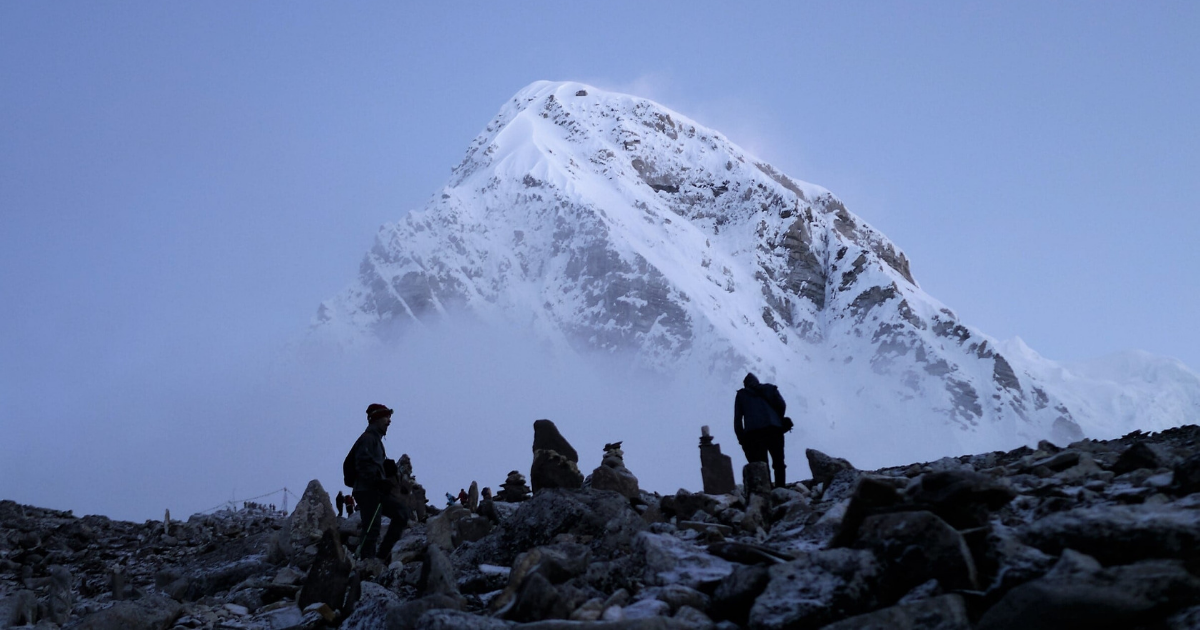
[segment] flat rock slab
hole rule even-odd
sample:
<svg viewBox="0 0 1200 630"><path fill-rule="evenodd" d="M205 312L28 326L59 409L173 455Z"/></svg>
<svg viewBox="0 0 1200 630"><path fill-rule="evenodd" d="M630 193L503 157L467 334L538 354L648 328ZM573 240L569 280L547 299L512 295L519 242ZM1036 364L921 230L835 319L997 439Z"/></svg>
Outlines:
<svg viewBox="0 0 1200 630"><path fill-rule="evenodd" d="M1049 554L1058 555L1065 549L1072 549L1093 556L1105 565L1124 564L1147 558L1175 558L1189 560L1200 558L1200 510L1155 505L1085 507L1050 515L1023 528L1020 535L1024 542Z"/></svg>
<svg viewBox="0 0 1200 630"><path fill-rule="evenodd" d="M792 562L773 566L769 570L770 580L762 594L758 596L750 612L749 626L758 629L817 628L843 618L869 611L876 606L875 588L881 574L879 565L870 550L830 549L803 554Z"/></svg>
<svg viewBox="0 0 1200 630"><path fill-rule="evenodd" d="M1104 569L1094 558L1068 550L1047 575L1014 588L986 612L977 626L978 630L999 630L1013 628L1028 630L1048 630L1060 628L1119 628L1150 627L1182 608L1195 603L1200 597L1200 580L1189 573L1180 561L1150 560Z"/></svg>
<svg viewBox="0 0 1200 630"><path fill-rule="evenodd" d="M711 555L703 548L693 543L665 534L655 534L648 532L640 532L637 537L636 548L645 555L646 568L646 582L650 585L660 585L677 584L695 588L701 585L718 582L733 572L733 565L724 559Z"/></svg>
<svg viewBox="0 0 1200 630"><path fill-rule="evenodd" d="M174 601L164 597L150 597L135 601L126 601L118 602L109 608L83 618L77 623L64 626L73 630L162 630L169 627L182 611L181 605Z"/></svg>

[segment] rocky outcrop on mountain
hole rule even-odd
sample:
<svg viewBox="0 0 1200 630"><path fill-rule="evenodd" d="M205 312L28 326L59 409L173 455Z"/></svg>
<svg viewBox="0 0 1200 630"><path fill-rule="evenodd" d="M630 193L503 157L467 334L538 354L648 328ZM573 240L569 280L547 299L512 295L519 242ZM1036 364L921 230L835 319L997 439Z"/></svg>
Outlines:
<svg viewBox="0 0 1200 630"><path fill-rule="evenodd" d="M825 455L822 477L760 492L650 494L640 490L636 497L595 487L543 489L520 503L494 502L496 523L475 537L457 526L479 516L458 505L407 529L387 563L355 559L352 550L359 520L341 519L314 544L268 562L272 545L312 520L254 507L194 516L188 520L137 524L0 502L0 626L38 624L39 628L311 629L324 628L895 628L948 630L1083 627L1193 628L1200 617L1200 500L1189 467L1200 452L1200 426L1186 426L1154 434L1134 433L1112 441L1081 440L1063 448L1050 444L867 471Z"/></svg>

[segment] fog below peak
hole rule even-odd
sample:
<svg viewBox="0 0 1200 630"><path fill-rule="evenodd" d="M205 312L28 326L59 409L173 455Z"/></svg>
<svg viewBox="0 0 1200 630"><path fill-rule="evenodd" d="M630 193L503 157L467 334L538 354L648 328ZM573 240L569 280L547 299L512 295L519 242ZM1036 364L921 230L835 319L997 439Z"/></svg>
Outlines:
<svg viewBox="0 0 1200 630"><path fill-rule="evenodd" d="M718 377L693 367L665 375L634 367L633 358L619 354L578 354L553 347L525 332L449 318L430 326L414 327L385 344L357 350L326 347L307 339L267 353L246 353L219 361L200 346L164 364L98 377L65 397L63 409L25 409L28 420L17 423L17 435L1 444L3 496L25 503L133 520L161 518L166 508L177 518L286 487L298 496L311 479L318 479L331 495L341 490L341 461L366 424L366 405L379 402L396 410L384 443L390 459L409 454L416 478L434 506L474 482L497 491L510 470L529 474L534 420L551 419L580 455L579 469L586 475L599 465L605 443L622 441L626 464L644 489L664 493L702 489L697 442L705 424L739 471L745 462L732 431L733 398L742 378ZM847 421L806 417L808 396L835 396L855 384L822 383L819 373L779 384L798 429L787 436L788 477L793 481L809 476L803 449L813 446L867 468L959 453L950 430L919 430L912 423L847 409ZM257 501L282 505L281 493Z"/></svg>

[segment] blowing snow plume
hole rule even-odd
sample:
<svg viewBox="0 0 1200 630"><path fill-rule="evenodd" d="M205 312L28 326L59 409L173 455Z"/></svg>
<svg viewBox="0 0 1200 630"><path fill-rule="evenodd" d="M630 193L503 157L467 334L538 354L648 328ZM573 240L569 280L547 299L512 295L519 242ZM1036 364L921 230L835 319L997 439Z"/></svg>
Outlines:
<svg viewBox="0 0 1200 630"><path fill-rule="evenodd" d="M676 384L692 378L717 384L703 399L721 408L747 368L781 385L806 433L799 438L876 464L1001 448L1048 439L1060 443L1178 425L1200 412L1200 378L1177 362L1136 355L1102 380L1043 358L1017 340L1001 343L963 322L948 308L919 288L905 253L822 187L792 179L733 144L723 135L650 101L575 83L536 82L515 95L474 141L446 184L424 208L382 228L350 289L321 305L313 332L346 347L374 347L405 331L418 331L448 314L465 313L497 329L529 329L540 344L590 360L621 357ZM695 423L676 413L660 420L676 436L693 434ZM535 410L528 419L552 414Z"/></svg>

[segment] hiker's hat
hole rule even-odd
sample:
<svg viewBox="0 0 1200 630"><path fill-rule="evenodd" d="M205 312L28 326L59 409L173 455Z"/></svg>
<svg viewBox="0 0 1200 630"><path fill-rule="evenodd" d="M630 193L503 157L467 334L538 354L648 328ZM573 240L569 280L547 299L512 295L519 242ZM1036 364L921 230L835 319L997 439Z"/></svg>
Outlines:
<svg viewBox="0 0 1200 630"><path fill-rule="evenodd" d="M375 403L367 406L366 413L369 421L382 417L391 416L395 411L381 404Z"/></svg>

